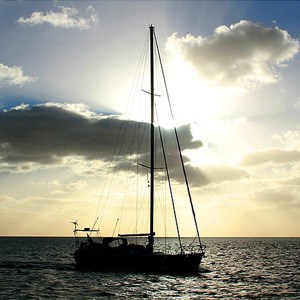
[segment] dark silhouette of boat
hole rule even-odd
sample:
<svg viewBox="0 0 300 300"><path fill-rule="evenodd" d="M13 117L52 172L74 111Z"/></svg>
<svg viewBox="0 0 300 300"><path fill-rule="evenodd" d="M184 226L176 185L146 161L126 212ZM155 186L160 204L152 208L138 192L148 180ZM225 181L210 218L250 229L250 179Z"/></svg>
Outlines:
<svg viewBox="0 0 300 300"><path fill-rule="evenodd" d="M160 273L197 274L200 262L204 255L204 251L202 246L188 182L180 147L178 135L175 126L174 128L180 157L187 190L195 223L197 235L195 239L198 242L197 249L188 251L183 249L181 238L179 232L176 214L174 208L174 213L180 247L179 253L167 253L154 251L154 242L155 238L154 225L154 209L155 199L154 195L155 189L155 176L154 137L155 133L154 128L154 113L155 109L154 102L154 65L154 52L156 48L161 63L160 55L156 38L154 28L151 24L150 28L150 85L151 91L146 93L150 94L151 104L150 143L150 178L149 182L150 192L150 226L149 233L122 234L117 237L103 237L97 242L90 237L91 233L98 230L88 228L78 229L77 221L72 223L75 225L74 233L77 247L74 255L77 267L82 270L105 271L147 272ZM147 245L140 245L129 242L132 237L147 238ZM80 242L77 233L81 231L88 233L86 242ZM165 161L168 180L170 175L168 171L166 160ZM172 197L172 192L170 187L171 199ZM166 154L164 151L164 158Z"/></svg>

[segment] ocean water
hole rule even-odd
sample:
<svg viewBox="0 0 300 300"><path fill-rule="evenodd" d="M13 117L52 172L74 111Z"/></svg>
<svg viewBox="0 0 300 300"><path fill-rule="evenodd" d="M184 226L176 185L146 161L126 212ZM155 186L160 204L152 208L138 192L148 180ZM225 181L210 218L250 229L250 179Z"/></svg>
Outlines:
<svg viewBox="0 0 300 300"><path fill-rule="evenodd" d="M148 299L300 299L300 238L204 238L203 242L206 246L206 256L202 262L197 276L179 276L146 274L83 272L76 270L73 255L75 248L74 238L9 238L1 237L0 242L0 299L139 299L143 298ZM168 244L175 247L175 239L168 239ZM164 240L159 238L157 245L163 247Z"/></svg>

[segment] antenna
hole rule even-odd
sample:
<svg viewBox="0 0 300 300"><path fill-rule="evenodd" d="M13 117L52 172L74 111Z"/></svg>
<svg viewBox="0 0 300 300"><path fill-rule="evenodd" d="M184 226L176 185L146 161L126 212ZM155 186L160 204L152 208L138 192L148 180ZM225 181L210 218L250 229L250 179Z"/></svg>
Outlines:
<svg viewBox="0 0 300 300"><path fill-rule="evenodd" d="M74 233L76 231L78 224L78 219L75 221L71 221L70 223L74 224L75 229L74 227Z"/></svg>

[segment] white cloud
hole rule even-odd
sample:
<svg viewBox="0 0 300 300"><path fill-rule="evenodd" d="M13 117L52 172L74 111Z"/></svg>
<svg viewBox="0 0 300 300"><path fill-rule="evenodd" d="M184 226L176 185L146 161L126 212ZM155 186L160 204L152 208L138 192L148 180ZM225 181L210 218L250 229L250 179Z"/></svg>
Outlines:
<svg viewBox="0 0 300 300"><path fill-rule="evenodd" d="M230 86L237 85L245 87L253 87L263 84L276 82L280 75L275 69L293 58L299 51L299 41L292 38L287 31L280 29L276 26L268 29L261 24L243 20L238 23L234 24L229 27L224 25L216 28L214 34L208 37L194 36L189 34L184 37L180 38L175 34L170 37L166 44L167 51L174 57L179 57L191 63L197 70L202 77L221 85Z"/></svg>
<svg viewBox="0 0 300 300"><path fill-rule="evenodd" d="M1 63L0 66L0 89L1 87L14 86L21 86L24 84L32 82L36 80L37 78L32 77L24 75L22 67L17 66L9 67Z"/></svg>
<svg viewBox="0 0 300 300"><path fill-rule="evenodd" d="M46 103L38 105L36 106L46 107L53 108L51 107L58 108L63 109L63 110L78 114L88 118L102 119L103 117L103 115L102 114L98 114L94 112L90 111L89 107L86 105L82 103L63 103L53 102L50 102Z"/></svg>
<svg viewBox="0 0 300 300"><path fill-rule="evenodd" d="M25 173L30 172L38 168L38 164L29 162L30 163L24 162L26 163L19 164L1 163L0 166L2 172L17 173ZM0 146L0 150L11 147L10 145L5 143L1 143ZM1 158L2 160L2 157Z"/></svg>
<svg viewBox="0 0 300 300"><path fill-rule="evenodd" d="M205 166L202 170L207 179L208 179L209 183L219 183L225 181L232 181L244 179L249 177L249 174L244 170L239 169L235 167L223 165L208 165L210 166Z"/></svg>
<svg viewBox="0 0 300 300"><path fill-rule="evenodd" d="M261 204L271 205L277 207L275 206L280 206L281 208L298 207L299 207L299 199L297 194L292 193L290 189L280 188L282 189L271 189L265 188L267 189L263 189L255 191L252 198L255 202L256 201Z"/></svg>
<svg viewBox="0 0 300 300"><path fill-rule="evenodd" d="M300 187L300 176L296 177L294 177L280 181L279 183L283 184L284 185L293 186Z"/></svg>
<svg viewBox="0 0 300 300"><path fill-rule="evenodd" d="M97 13L94 7L90 5L90 6L87 7L85 11L88 16L89 14L90 20L91 22L95 24L98 24L99 20Z"/></svg>
<svg viewBox="0 0 300 300"><path fill-rule="evenodd" d="M281 143L284 148L290 150L299 150L300 152L300 130L290 130L282 134L274 135L274 138L278 139Z"/></svg>
<svg viewBox="0 0 300 300"><path fill-rule="evenodd" d="M49 193L52 195L59 195L66 194L66 192L60 189L57 189Z"/></svg>
<svg viewBox="0 0 300 300"><path fill-rule="evenodd" d="M0 203L9 202L14 201L14 198L11 197L6 195L0 195Z"/></svg>
<svg viewBox="0 0 300 300"><path fill-rule="evenodd" d="M98 24L98 18L96 10L92 6L88 6L85 11L85 18L79 16L79 11L73 7L69 7L59 6L60 11L56 12L51 11L41 12L37 11L33 12L29 18L21 17L16 21L20 24L34 26L46 23L50 24L55 27L64 28L77 28L80 30L86 30L90 28L91 24Z"/></svg>
<svg viewBox="0 0 300 300"><path fill-rule="evenodd" d="M99 159L99 160L93 159L95 160L89 161L91 160L85 160L78 156L70 156L64 158L64 165L67 165L71 167L72 171L78 175L87 177L90 176L95 176L107 174L107 170L109 167L109 163L106 162Z"/></svg>
<svg viewBox="0 0 300 300"><path fill-rule="evenodd" d="M10 110L23 110L28 108L29 106L29 104L25 104L23 103L19 105L11 108Z"/></svg>
<svg viewBox="0 0 300 300"><path fill-rule="evenodd" d="M81 189L85 187L87 187L87 182L83 180L79 180L79 181L72 183L68 184L67 188L70 190L77 190Z"/></svg>
<svg viewBox="0 0 300 300"><path fill-rule="evenodd" d="M267 149L259 151L254 151L245 155L242 160L241 163L242 166L250 166L259 165L270 162L275 163L281 164L295 162L300 161L300 151L293 151L283 150L274 148L272 149Z"/></svg>
<svg viewBox="0 0 300 300"><path fill-rule="evenodd" d="M54 179L56 180L48 181L43 181L31 182L32 185L37 186L47 186L54 187L52 186L58 187L62 186L62 184L60 180L58 179Z"/></svg>
<svg viewBox="0 0 300 300"><path fill-rule="evenodd" d="M293 105L294 110L300 110L300 97Z"/></svg>

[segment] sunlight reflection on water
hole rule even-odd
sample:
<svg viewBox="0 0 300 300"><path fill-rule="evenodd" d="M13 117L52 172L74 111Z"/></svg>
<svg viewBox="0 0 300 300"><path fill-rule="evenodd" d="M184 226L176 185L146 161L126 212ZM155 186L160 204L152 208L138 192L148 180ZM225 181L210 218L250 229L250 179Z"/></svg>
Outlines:
<svg viewBox="0 0 300 300"><path fill-rule="evenodd" d="M207 246L206 255L201 264L199 276L178 276L147 274L81 272L77 271L73 260L74 240L70 238L0 238L1 245L0 252L1 256L0 267L0 298L11 299L134 299L146 298L151 299L282 299L299 299L300 281L300 239L268 238L208 238L202 239ZM168 239L168 246L176 247L173 239ZM164 248L164 240L159 238L157 243Z"/></svg>

